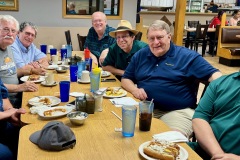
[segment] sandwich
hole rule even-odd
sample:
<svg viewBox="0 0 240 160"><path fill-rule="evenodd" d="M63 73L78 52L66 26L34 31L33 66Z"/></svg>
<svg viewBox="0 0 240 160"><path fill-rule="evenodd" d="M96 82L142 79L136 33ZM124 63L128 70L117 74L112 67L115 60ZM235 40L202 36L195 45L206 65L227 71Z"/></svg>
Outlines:
<svg viewBox="0 0 240 160"><path fill-rule="evenodd" d="M40 79L40 76L38 75L32 74L31 76L30 74L28 80L31 81L35 81Z"/></svg>
<svg viewBox="0 0 240 160"><path fill-rule="evenodd" d="M154 140L156 141L151 141L148 145L143 148L143 152L147 155L153 158L164 160L175 160L179 154L180 152L180 147L176 144L171 142L165 141L158 141Z"/></svg>

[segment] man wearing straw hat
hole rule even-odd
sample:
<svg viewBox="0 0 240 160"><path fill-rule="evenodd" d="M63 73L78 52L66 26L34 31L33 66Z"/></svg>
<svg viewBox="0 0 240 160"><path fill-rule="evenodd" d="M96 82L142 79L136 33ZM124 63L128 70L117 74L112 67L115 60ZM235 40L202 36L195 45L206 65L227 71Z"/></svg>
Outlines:
<svg viewBox="0 0 240 160"><path fill-rule="evenodd" d="M141 41L135 40L135 36L139 31L132 29L132 26L130 22L126 20L121 20L118 25L118 27L116 30L109 33L110 36L116 39L116 43L110 46L108 54L104 61L102 65L103 70L111 72L113 74L120 80L131 59L131 58L136 52L142 48L143 48L148 45L147 44Z"/></svg>

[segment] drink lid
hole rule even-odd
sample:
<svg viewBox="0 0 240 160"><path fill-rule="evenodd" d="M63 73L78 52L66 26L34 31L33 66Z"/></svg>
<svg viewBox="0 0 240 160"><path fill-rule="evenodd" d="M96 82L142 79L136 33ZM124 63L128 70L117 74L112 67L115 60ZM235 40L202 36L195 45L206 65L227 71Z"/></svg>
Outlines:
<svg viewBox="0 0 240 160"><path fill-rule="evenodd" d="M92 73L95 74L100 74L101 73L101 69L99 68L94 68L93 70L92 68Z"/></svg>

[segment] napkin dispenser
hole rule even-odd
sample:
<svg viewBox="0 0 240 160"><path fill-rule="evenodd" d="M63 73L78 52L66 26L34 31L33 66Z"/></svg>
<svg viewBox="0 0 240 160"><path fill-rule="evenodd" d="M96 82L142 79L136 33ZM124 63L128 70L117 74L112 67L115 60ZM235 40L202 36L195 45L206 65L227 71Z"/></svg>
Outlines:
<svg viewBox="0 0 240 160"><path fill-rule="evenodd" d="M87 107L86 109L87 106L86 99L85 95L84 97L76 97L75 103L76 107L76 110L79 111L86 112Z"/></svg>

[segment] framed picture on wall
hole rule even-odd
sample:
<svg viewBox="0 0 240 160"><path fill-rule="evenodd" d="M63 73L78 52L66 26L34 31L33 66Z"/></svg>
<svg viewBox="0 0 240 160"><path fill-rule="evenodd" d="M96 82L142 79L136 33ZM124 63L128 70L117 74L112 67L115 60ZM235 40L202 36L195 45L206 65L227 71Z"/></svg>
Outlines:
<svg viewBox="0 0 240 160"><path fill-rule="evenodd" d="M19 5L18 2L20 0L0 0L0 10L9 11L18 11L19 6L17 5Z"/></svg>

